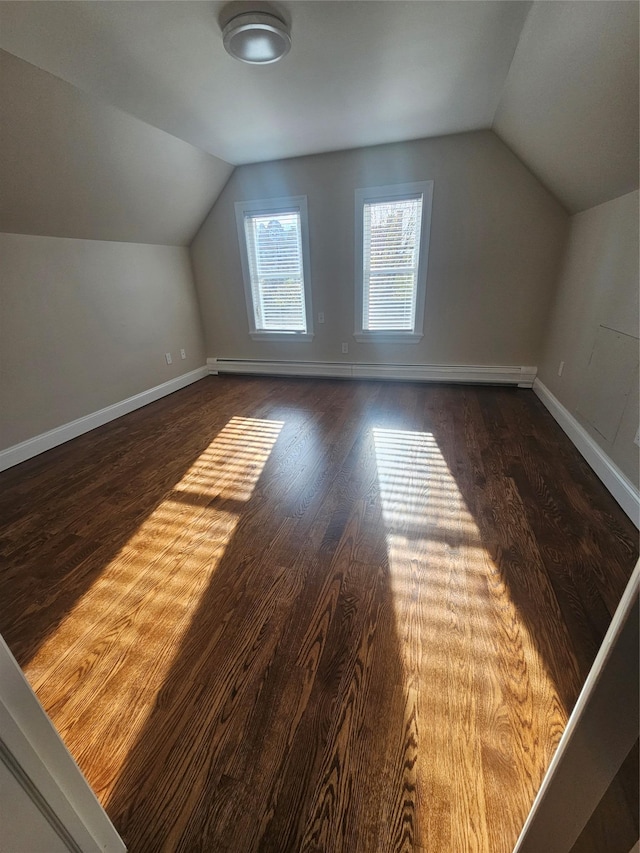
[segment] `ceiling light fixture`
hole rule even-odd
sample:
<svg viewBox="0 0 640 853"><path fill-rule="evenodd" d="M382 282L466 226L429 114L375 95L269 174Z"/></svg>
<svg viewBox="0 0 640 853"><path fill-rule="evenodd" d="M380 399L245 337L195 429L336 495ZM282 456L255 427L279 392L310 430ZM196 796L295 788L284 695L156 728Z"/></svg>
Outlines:
<svg viewBox="0 0 640 853"><path fill-rule="evenodd" d="M276 16L268 13L258 12L246 12L233 17L225 26L223 32L223 39L224 47L230 55L239 60L251 64L268 64L276 62L289 52L291 45L291 39L288 26Z"/></svg>

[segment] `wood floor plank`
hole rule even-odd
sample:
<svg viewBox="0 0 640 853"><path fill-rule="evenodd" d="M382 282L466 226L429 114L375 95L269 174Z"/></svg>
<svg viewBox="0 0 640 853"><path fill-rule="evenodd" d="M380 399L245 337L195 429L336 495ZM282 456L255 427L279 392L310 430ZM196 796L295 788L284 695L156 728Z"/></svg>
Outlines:
<svg viewBox="0 0 640 853"><path fill-rule="evenodd" d="M0 475L0 629L131 851L206 851L262 853L510 853L638 554L635 529L530 391L502 388L218 376L204 380ZM638 818L632 812L635 751L580 841L582 851L626 842Z"/></svg>

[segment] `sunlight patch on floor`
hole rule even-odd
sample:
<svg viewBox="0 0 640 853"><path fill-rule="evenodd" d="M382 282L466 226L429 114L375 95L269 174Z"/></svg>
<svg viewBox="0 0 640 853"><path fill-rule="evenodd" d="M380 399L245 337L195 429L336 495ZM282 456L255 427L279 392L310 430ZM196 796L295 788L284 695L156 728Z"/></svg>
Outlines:
<svg viewBox="0 0 640 853"><path fill-rule="evenodd" d="M453 609L471 623L492 632L495 627L488 618L487 603L494 605L499 601L512 605L508 585L483 545L482 536L432 433L374 427L373 434L377 471L394 597L398 602L415 593L416 583L424 584L426 593L440 596L442 602L441 613L431 613L437 624L445 625L450 622ZM464 575L464 597L458 587L461 579L451 577L454 571ZM400 606L396 615L401 625L404 618L404 609ZM532 641L526 625L520 621L519 628Z"/></svg>
<svg viewBox="0 0 640 853"><path fill-rule="evenodd" d="M151 710L193 617L241 517L242 507L250 498L285 422L234 416L107 565L95 581L42 646L26 670L30 682L80 766L86 753L91 755L90 765L103 767L101 779L89 779L99 797L106 797ZM116 717L105 726L104 718L116 709L121 714L124 706L130 709L125 720ZM91 737L92 730L102 732L100 742Z"/></svg>
<svg viewBox="0 0 640 853"><path fill-rule="evenodd" d="M538 736L543 743L553 736L544 731L547 702L561 706L533 634L512 599L508 582L485 548L478 527L432 433L376 428L372 429L399 652L403 665L406 696L420 696L417 713L417 777L429 778L433 795L479 776L483 771L483 752L488 746L505 761L523 765L523 778L528 781L549 759L540 752ZM460 806L475 811L478 821L484 821L484 805L476 797L470 781L469 800ZM464 721L465 738L452 742L448 735L452 720ZM506 706L519 708L523 719L507 718ZM523 795L523 804L534 794L533 790Z"/></svg>

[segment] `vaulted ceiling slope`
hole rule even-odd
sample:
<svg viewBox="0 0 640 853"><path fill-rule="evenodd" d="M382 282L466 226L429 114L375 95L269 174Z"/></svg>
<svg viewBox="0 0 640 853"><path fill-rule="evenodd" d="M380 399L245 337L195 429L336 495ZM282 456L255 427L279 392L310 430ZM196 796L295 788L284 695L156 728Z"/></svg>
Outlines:
<svg viewBox="0 0 640 853"><path fill-rule="evenodd" d="M0 231L51 236L187 246L234 168L212 155L81 92L69 84L0 49Z"/></svg>
<svg viewBox="0 0 640 853"><path fill-rule="evenodd" d="M535 3L524 26L493 126L498 134L571 212L584 210L638 188L639 113L638 2L581 2L562 0L558 2Z"/></svg>
<svg viewBox="0 0 640 853"><path fill-rule="evenodd" d="M0 2L0 47L140 118L234 164L255 162L446 134L490 127L530 3L500 0L469 2L370 2L366 0L331 2L283 2L277 6L291 20L293 47L284 61L270 66L251 67L232 59L223 48L219 18L230 4L218 2L55 2Z"/></svg>
<svg viewBox="0 0 640 853"><path fill-rule="evenodd" d="M264 67L246 66L225 54L220 23L239 2L80 1L0 2L0 47L24 61L3 58L12 71L0 83L3 130L0 175L5 191L0 207L0 229L103 239L187 243L235 165L492 127L571 213L630 191L638 186L638 4L624 0L535 2L488 0L469 2L339 0L276 3L276 8L292 22L293 48L283 62Z"/></svg>

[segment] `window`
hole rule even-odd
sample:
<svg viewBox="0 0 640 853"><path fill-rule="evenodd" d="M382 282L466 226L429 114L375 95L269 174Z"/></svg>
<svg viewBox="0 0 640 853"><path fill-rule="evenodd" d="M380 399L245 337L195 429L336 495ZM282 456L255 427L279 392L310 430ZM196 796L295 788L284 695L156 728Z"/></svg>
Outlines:
<svg viewBox="0 0 640 853"><path fill-rule="evenodd" d="M356 339L360 341L378 340L416 342L422 338L433 181L356 190Z"/></svg>
<svg viewBox="0 0 640 853"><path fill-rule="evenodd" d="M313 336L309 276L309 256L306 195L298 197L236 203L236 218L251 338L256 339L311 340Z"/></svg>

